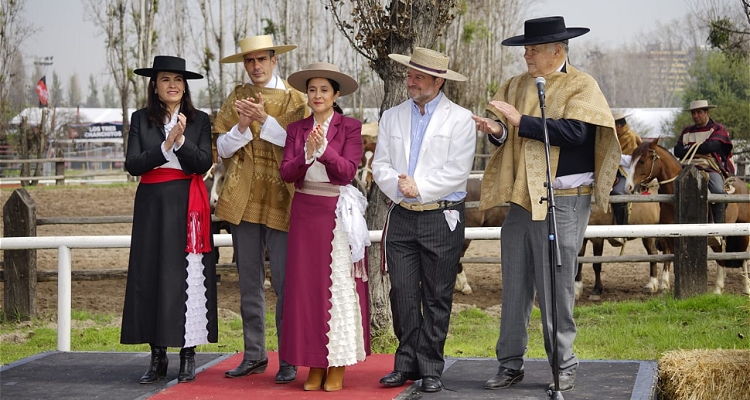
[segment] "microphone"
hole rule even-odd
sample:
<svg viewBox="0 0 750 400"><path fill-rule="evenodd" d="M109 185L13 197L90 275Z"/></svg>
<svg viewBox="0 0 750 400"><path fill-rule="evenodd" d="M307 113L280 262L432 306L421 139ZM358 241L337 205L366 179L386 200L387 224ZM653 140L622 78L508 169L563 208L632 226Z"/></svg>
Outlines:
<svg viewBox="0 0 750 400"><path fill-rule="evenodd" d="M546 80L542 77L537 77L535 80L536 85L538 90L538 94L540 99L540 104L544 104L545 94L545 89Z"/></svg>

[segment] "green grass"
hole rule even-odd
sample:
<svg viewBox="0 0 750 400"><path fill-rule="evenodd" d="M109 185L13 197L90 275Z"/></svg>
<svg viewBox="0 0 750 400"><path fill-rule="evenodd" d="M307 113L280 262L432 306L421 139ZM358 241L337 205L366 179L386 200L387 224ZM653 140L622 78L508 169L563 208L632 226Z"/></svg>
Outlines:
<svg viewBox="0 0 750 400"><path fill-rule="evenodd" d="M684 300L676 300L667 295L644 302L630 301L578 307L574 310L579 332L573 348L580 359L613 359L656 360L666 351L680 349L750 349L750 317L748 297L734 295L706 295ZM446 356L459 357L495 357L494 349L499 330L499 317L489 315L480 309L467 309L453 316L445 351ZM44 316L28 322L4 321L0 324L0 364L4 365L35 354L56 349L55 316ZM86 312L74 311L71 338L71 350L112 352L127 351L148 351L148 345L119 345L119 317L112 315L94 315ZM198 352L234 353L243 351L241 320L236 317L219 321L219 343L197 347ZM529 327L528 358L545 358L539 309L534 309ZM394 353L397 342L393 336L373 338L372 349L374 353ZM266 345L269 350L277 349L273 313L266 316Z"/></svg>
<svg viewBox="0 0 750 400"><path fill-rule="evenodd" d="M743 295L705 295L678 301L667 294L645 302L631 301L576 307L574 314L579 333L574 343L574 351L580 359L613 359L656 360L666 351L680 349L750 349L750 315L748 298ZM481 310L470 309L453 316L445 351L446 356L463 357L495 357L495 346L499 333L499 317L490 317ZM529 326L528 358L546 358L542 336L540 310L534 308Z"/></svg>

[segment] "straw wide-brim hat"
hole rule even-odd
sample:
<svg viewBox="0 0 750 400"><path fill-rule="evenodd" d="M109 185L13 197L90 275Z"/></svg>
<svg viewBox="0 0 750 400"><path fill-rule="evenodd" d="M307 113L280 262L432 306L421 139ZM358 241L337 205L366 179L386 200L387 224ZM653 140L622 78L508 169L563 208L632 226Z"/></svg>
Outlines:
<svg viewBox="0 0 750 400"><path fill-rule="evenodd" d="M341 96L345 96L352 93L357 90L358 84L356 80L350 76L341 72L337 66L326 62L315 62L308 65L305 69L295 72L288 76L287 80L292 87L303 93L307 93L307 80L314 78L327 78L336 82L339 84L339 91Z"/></svg>
<svg viewBox="0 0 750 400"><path fill-rule="evenodd" d="M698 100L690 102L689 108L688 108L683 111L692 111L698 109L708 109L717 108L717 106L715 105L710 105L707 100Z"/></svg>
<svg viewBox="0 0 750 400"><path fill-rule="evenodd" d="M621 111L613 111L612 114L615 121L626 118L632 115L633 114L628 113L627 115L625 112Z"/></svg>
<svg viewBox="0 0 750 400"><path fill-rule="evenodd" d="M552 16L527 20L524 24L524 34L508 38L502 41L501 44L507 46L522 46L558 42L583 35L589 32L590 28L574 27L566 28L563 16Z"/></svg>
<svg viewBox="0 0 750 400"><path fill-rule="evenodd" d="M273 40L271 35L261 35L244 38L240 42L240 52L230 56L225 57L220 60L221 63L233 63L242 62L245 54L263 50L274 50L276 56L277 55L288 52L295 49L297 45L274 45Z"/></svg>
<svg viewBox="0 0 750 400"><path fill-rule="evenodd" d="M178 57L161 55L159 56L155 56L151 68L140 68L133 71L135 74L148 77L155 78L158 72L171 72L181 74L186 79L202 79L204 76L196 72L186 71L186 63L184 59Z"/></svg>
<svg viewBox="0 0 750 400"><path fill-rule="evenodd" d="M408 67L412 68L433 76L455 81L466 81L467 79L464 75L448 69L450 58L443 54L436 51L420 47L415 47L411 56L396 54L389 54L389 58Z"/></svg>

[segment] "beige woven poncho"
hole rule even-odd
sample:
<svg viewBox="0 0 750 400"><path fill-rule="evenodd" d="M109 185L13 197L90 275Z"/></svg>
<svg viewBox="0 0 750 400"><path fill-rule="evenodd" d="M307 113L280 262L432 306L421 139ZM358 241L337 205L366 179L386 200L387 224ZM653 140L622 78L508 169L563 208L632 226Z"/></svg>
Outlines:
<svg viewBox="0 0 750 400"><path fill-rule="evenodd" d="M595 183L594 194L597 206L606 210L612 185L620 159L620 148L614 128L614 120L608 105L597 84L591 76L567 64L567 72L555 72L546 76L546 116L550 119L573 119L597 125L595 147ZM518 128L508 125L508 140L495 151L486 168L482 182L481 210L506 202L516 203L532 213L532 220L545 220L547 213L547 204L538 200L546 196L546 165L544 144L539 141L518 137ZM526 73L508 80L492 99L507 102L515 106L521 114L542 117L534 77ZM560 148L553 145L550 149L550 159L553 181L556 174ZM498 119L507 124L505 118L496 110L488 108Z"/></svg>
<svg viewBox="0 0 750 400"><path fill-rule="evenodd" d="M250 126L253 136L253 140L229 158L223 160L226 170L224 185L220 194L215 213L217 217L233 224L238 224L242 221L261 224L277 230L288 231L291 202L294 191L293 184L285 183L280 176L279 168L283 157L283 148L260 138L261 125L254 121ZM283 81L288 90L268 88L247 84L237 86L224 103L214 122L213 131L215 137L230 130L240 119L234 107L235 100L242 98L258 98L258 93L262 94L266 113L274 117L285 130L287 125L303 118L308 114L305 96Z"/></svg>

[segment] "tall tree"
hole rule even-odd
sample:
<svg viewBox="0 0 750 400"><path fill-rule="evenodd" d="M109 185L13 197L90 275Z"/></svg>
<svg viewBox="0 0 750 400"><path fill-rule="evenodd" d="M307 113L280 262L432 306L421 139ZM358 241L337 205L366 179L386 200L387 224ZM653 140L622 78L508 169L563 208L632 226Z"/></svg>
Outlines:
<svg viewBox="0 0 750 400"><path fill-rule="evenodd" d="M69 82L68 91L68 104L72 107L78 107L82 105L82 98L81 89L77 73L73 73L70 78Z"/></svg>
<svg viewBox="0 0 750 400"><path fill-rule="evenodd" d="M719 49L731 58L748 59L750 55L750 0L737 0L733 2L714 0L704 0L696 14L702 23L710 29L706 42Z"/></svg>
<svg viewBox="0 0 750 400"><path fill-rule="evenodd" d="M150 66L152 62L152 56L155 42L158 37L155 30L154 25L155 16L158 11L158 0L130 0L130 13L131 25L134 30L134 58L137 66ZM147 91L148 80L134 75L129 75L134 89L134 94L136 103L136 107L142 107L146 105Z"/></svg>
<svg viewBox="0 0 750 400"><path fill-rule="evenodd" d="M107 61L107 66L116 89L119 94L119 101L122 112L124 151L127 152L127 147L129 128L129 120L128 109L131 99L131 77L133 69L129 65L131 60L128 56L128 49L130 45L128 39L128 32L126 28L129 24L127 17L127 0L87 0L87 13L104 35Z"/></svg>
<svg viewBox="0 0 750 400"><path fill-rule="evenodd" d="M89 93L86 100L85 105L87 107L92 107L97 108L101 106L99 98L99 94L98 85L94 78L94 74L89 74L89 80L88 89Z"/></svg>
<svg viewBox="0 0 750 400"><path fill-rule="evenodd" d="M103 86L102 90L103 102L103 106L106 108L114 108L118 106L117 100L117 96L115 88L110 84L108 83Z"/></svg>
<svg viewBox="0 0 750 400"><path fill-rule="evenodd" d="M0 141L4 141L5 127L10 120L20 109L9 102L12 97L12 93L21 93L10 89L14 83L24 83L26 79L19 76L23 71L20 48L24 41L35 33L37 29L23 18L25 2L20 0L0 0Z"/></svg>
<svg viewBox="0 0 750 400"><path fill-rule="evenodd" d="M387 57L389 53L410 54L414 46L429 48L435 48L438 39L444 32L446 26L453 18L457 0L438 1L430 0L392 0L388 1L354 0L347 2L343 0L326 0L326 7L332 14L336 25L356 51L364 57L383 82L384 88L384 96L381 106L381 112L396 105L406 99L405 80L405 69ZM388 278L381 273L380 244L370 247L368 258L370 267L371 323L374 334L378 336L392 336L392 317L390 310L388 295L390 284ZM375 188L371 196L366 215L369 229L382 229L387 211L386 198L379 189Z"/></svg>
<svg viewBox="0 0 750 400"><path fill-rule="evenodd" d="M62 94L63 92L61 82L57 73L53 72L51 84L48 91L49 95L49 104L51 108L60 107L65 105L64 99Z"/></svg>

